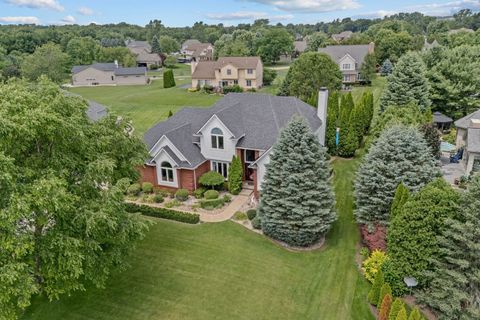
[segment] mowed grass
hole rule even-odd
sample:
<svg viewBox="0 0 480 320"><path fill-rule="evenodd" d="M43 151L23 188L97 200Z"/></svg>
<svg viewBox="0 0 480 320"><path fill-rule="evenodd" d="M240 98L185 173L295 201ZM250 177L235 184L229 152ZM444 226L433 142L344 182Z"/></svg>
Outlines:
<svg viewBox="0 0 480 320"><path fill-rule="evenodd" d="M70 91L80 95L87 99L96 101L108 107L109 111L116 114L128 117L132 120L135 127L138 133L142 134L152 126L158 122L166 119L170 111L174 113L183 107L187 106L202 107L208 107L214 104L220 97L216 95L211 95L200 93L190 93L186 89L178 87L181 85L191 83L190 77L183 75L176 77L177 88L163 89L163 81L159 72L159 79L153 81L150 85L142 86L97 87L89 87L71 88ZM178 69L174 69L174 73L185 74L185 65Z"/></svg>
<svg viewBox="0 0 480 320"><path fill-rule="evenodd" d="M372 319L366 299L369 286L358 271L355 261L355 248L360 237L352 215L353 202L352 187L357 161L339 160L334 162L337 203L339 218L328 235L326 245L319 251L296 253L287 251L260 235L254 233L232 222L191 226L168 221L158 220L129 259L131 266L126 272L113 274L104 290L91 288L87 291L50 303L43 298L36 298L23 319L75 320L100 319L118 320L175 319L350 319L366 320Z"/></svg>

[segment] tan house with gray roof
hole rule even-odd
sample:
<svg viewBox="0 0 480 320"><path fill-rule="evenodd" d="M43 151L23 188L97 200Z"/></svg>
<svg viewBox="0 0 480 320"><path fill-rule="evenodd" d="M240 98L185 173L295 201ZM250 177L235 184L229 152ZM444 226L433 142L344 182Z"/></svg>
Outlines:
<svg viewBox="0 0 480 320"><path fill-rule="evenodd" d="M457 129L456 145L457 149L464 148L464 152L462 161L465 167L466 175L470 175L473 172L480 172L480 109L456 121L455 125Z"/></svg>
<svg viewBox="0 0 480 320"><path fill-rule="evenodd" d="M184 57L180 60L183 60L183 62L198 61L196 62L203 61L209 61L213 60L214 56L214 46L209 43L201 43L199 40L191 39L186 41L182 44L181 53Z"/></svg>
<svg viewBox="0 0 480 320"><path fill-rule="evenodd" d="M116 62L114 63L97 63L90 65L86 65L74 66L71 71L72 75L72 86L96 86L109 85L113 86L118 85L147 85L147 69L144 67L137 67L123 68Z"/></svg>
<svg viewBox="0 0 480 320"><path fill-rule="evenodd" d="M251 89L260 89L263 85L263 64L260 57L221 57L216 61L204 61L196 62L192 61L191 65L192 73L192 87L194 88L209 85L215 87L224 87L238 85L246 90Z"/></svg>
<svg viewBox="0 0 480 320"><path fill-rule="evenodd" d="M158 54L151 52L151 48L150 44L146 41L127 40L125 43L130 52L136 56L137 67L149 67L153 65L160 66L162 65L162 57Z"/></svg>

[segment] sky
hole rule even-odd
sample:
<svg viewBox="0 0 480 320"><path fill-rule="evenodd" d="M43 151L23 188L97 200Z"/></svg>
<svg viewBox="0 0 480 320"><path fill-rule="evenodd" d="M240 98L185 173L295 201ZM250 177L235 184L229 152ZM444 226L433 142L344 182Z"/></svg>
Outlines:
<svg viewBox="0 0 480 320"><path fill-rule="evenodd" d="M401 12L409 12L418 11L429 15L440 16L447 16L465 7L480 12L480 0L406 0L402 1L376 0L219 0L215 1L211 0L95 0L0 0L0 24L23 23L29 23L45 25L80 24L96 23L100 24L125 22L144 26L151 19L160 19L164 25L173 27L190 26L195 22L200 21L210 24L222 23L226 25L235 25L239 23L249 23L261 18L267 18L274 23L280 22L284 24L293 23L316 23L322 21L326 22L347 17L358 18L374 18Z"/></svg>

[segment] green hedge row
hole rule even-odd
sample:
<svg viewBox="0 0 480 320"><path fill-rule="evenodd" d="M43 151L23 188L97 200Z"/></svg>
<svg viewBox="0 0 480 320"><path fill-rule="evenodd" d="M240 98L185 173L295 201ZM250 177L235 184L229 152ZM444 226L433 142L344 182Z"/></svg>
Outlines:
<svg viewBox="0 0 480 320"><path fill-rule="evenodd" d="M143 215L147 216L160 218L177 221L190 224L196 224L200 222L200 215L196 214L187 213L169 209L152 207L144 205L139 205L132 203L125 203L126 211L132 213L140 212Z"/></svg>

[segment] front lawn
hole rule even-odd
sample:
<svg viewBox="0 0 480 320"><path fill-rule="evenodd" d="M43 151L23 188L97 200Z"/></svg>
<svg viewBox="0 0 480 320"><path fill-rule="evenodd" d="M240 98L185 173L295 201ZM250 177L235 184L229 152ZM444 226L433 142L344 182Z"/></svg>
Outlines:
<svg viewBox="0 0 480 320"><path fill-rule="evenodd" d="M105 290L90 288L86 292L63 298L58 302L49 303L44 298L37 298L23 319L69 319L78 320L83 319L110 320L123 319L275 319L373 319L366 301L369 286L359 272L355 263L355 247L359 239L358 230L352 215L353 204L352 185L357 161L335 160L335 189L337 196L337 209L340 216L333 229L328 235L325 248L319 251L303 253L294 253L286 251L260 235L256 234L233 222L216 224L188 225L167 221L157 220L130 259L131 266L126 272L113 274Z"/></svg>

